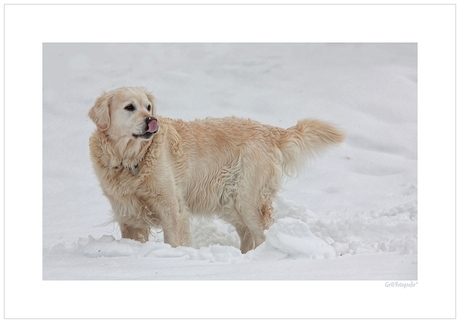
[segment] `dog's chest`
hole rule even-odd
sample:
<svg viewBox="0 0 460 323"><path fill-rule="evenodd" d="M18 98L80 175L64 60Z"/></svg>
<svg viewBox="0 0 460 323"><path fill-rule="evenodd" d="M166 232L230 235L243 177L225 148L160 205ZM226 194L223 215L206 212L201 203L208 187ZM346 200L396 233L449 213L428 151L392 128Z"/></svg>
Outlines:
<svg viewBox="0 0 460 323"><path fill-rule="evenodd" d="M135 195L142 195L147 192L148 186L148 180L146 180L146 174L140 171L139 166L134 170L130 168L126 168L121 166L114 168L105 170L105 176L102 176L100 179L102 185L107 194L115 198L120 197L125 197Z"/></svg>

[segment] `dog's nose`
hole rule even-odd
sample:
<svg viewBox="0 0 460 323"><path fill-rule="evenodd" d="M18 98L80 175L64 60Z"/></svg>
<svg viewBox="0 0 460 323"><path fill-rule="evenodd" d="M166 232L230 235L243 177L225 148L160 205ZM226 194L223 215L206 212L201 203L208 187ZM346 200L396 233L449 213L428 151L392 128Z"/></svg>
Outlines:
<svg viewBox="0 0 460 323"><path fill-rule="evenodd" d="M148 123L153 120L157 121L158 120L154 117L148 117L146 120L147 124Z"/></svg>

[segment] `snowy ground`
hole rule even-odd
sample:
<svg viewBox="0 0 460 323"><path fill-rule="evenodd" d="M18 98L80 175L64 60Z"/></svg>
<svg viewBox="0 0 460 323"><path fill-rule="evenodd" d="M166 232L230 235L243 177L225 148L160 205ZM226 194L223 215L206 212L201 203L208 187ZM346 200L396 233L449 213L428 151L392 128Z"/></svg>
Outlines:
<svg viewBox="0 0 460 323"><path fill-rule="evenodd" d="M236 279L265 280L417 280L417 44L53 44L45 44L43 48L44 99L43 168L43 276L45 280L105 279L116 280ZM232 227L218 220L211 221L193 220L193 247L172 249L162 242L162 232L157 232L146 245L122 239L117 225L111 223L110 206L98 185L89 161L88 138L95 127L86 114L99 94L120 86L144 86L156 96L158 113L164 116L189 120L196 118L230 116L249 117L265 123L283 127L293 126L298 119L309 117L330 121L347 131L346 142L313 162L300 177L287 181L275 205L275 223L266 233L267 241L257 249L243 256L238 249L238 236Z"/></svg>

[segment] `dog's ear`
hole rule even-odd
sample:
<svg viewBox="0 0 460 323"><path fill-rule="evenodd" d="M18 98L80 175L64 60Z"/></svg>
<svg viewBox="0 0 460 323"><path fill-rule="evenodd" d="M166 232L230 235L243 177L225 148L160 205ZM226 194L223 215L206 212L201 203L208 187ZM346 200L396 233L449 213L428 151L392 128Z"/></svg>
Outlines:
<svg viewBox="0 0 460 323"><path fill-rule="evenodd" d="M147 97L152 105L152 109L153 115L156 115L156 111L155 100L154 96L149 92L147 90L146 93Z"/></svg>
<svg viewBox="0 0 460 323"><path fill-rule="evenodd" d="M95 123L100 131L104 131L108 129L110 125L110 115L109 111L111 100L111 95L108 93L103 93L96 101L94 105L90 110L88 115Z"/></svg>

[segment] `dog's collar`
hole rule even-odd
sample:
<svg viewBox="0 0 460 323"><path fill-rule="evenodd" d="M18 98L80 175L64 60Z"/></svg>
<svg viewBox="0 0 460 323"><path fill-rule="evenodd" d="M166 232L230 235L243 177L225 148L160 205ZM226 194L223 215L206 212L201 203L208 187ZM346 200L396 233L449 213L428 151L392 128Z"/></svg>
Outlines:
<svg viewBox="0 0 460 323"><path fill-rule="evenodd" d="M99 131L91 136L91 143L93 140L95 141L96 149L94 153L98 155L94 157L99 158L105 167L117 169L117 170L124 169L129 169L133 176L138 175L140 168L139 166L143 159L149 151L150 147L147 141L139 148L135 156L142 156L141 158L133 158L134 156L123 156L123 151L119 152L116 151L116 144L109 139L107 134Z"/></svg>
<svg viewBox="0 0 460 323"><path fill-rule="evenodd" d="M130 170L134 177L135 176L139 173L139 165L135 164L137 165L134 165L134 167L130 168Z"/></svg>
<svg viewBox="0 0 460 323"><path fill-rule="evenodd" d="M134 176L138 175L139 171L139 165L137 164L132 167L124 165L125 164L121 164L119 165L114 168L119 169L129 169L133 176Z"/></svg>

